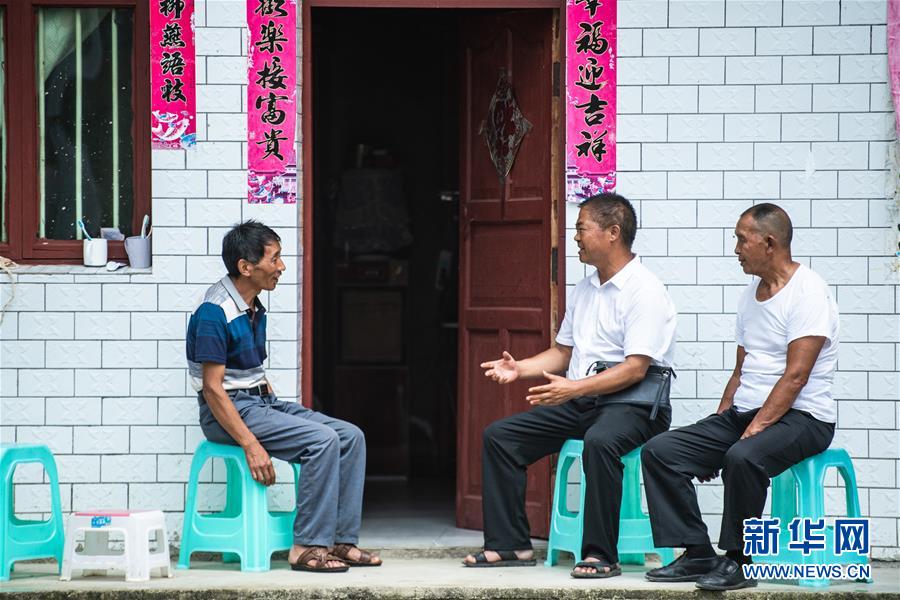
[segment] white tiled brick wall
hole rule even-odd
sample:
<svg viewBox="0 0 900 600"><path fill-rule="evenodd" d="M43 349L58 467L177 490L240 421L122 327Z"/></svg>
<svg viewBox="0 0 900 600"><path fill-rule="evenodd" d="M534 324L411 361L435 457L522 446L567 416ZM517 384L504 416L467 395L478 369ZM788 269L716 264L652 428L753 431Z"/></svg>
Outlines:
<svg viewBox="0 0 900 600"><path fill-rule="evenodd" d="M120 271L112 274L80 268L25 268L18 273L14 299L0 325L2 348L0 355L0 436L4 442L46 442L57 456L64 510L105 507L160 508L171 513L169 521L179 540L187 474L193 449L202 436L197 425L197 405L186 379L183 342L187 316L208 286L225 273L219 254L222 236L232 224L251 217L263 220L281 234L287 269L285 284L268 296L271 341L275 386L283 400L297 400L299 386L298 291L301 263L300 205L252 208L245 203L246 173L246 100L245 2L241 0L197 0L196 31L198 58L198 145L187 151L152 151L153 273ZM40 474L35 480L17 486L17 509L24 512L44 512L46 493ZM12 290L5 281L0 286L4 303Z"/></svg>
<svg viewBox="0 0 900 600"><path fill-rule="evenodd" d="M739 213L756 201L774 201L787 209L795 224L794 256L831 282L842 314L842 344L835 387L839 408L835 445L845 447L855 459L863 507L880 520L874 529L875 556L898 558L898 456L900 419L898 274L883 268L896 243L892 215L885 210L887 141L893 139L892 105L886 95L885 2L877 0L619 0L620 37L628 42L619 64L620 192L634 200L642 222L636 245L645 262L667 284L679 310L678 384L674 390L675 425L685 425L714 410L734 362L734 302L747 280L734 260L732 229ZM718 531L722 489L716 484L700 485L701 506L713 534ZM567 283L572 286L585 272L572 257L567 262ZM567 223L571 235L577 209L570 207Z"/></svg>
<svg viewBox="0 0 900 600"><path fill-rule="evenodd" d="M893 139L885 54L885 2L881 0L619 0L619 191L633 199L642 221L636 249L667 284L679 308L679 376L674 389L675 425L687 424L713 411L734 361L733 320L736 300L746 280L732 257L732 229L738 214L755 201L772 200L789 210L796 228L795 256L833 284L844 319L843 343L835 386L839 415L835 444L847 448L857 464L863 510L879 519L874 530L875 557L897 557L900 402L897 275L887 268L893 240L885 198L887 141ZM153 151L154 268L151 273L96 273L77 269L24 269L18 276L16 296L0 324L0 440L47 443L57 455L64 510L117 506L164 508L178 540L191 452L201 437L183 366L183 338L187 314L206 287L224 274L218 250L228 225L251 216L265 221L281 234L289 270L267 302L270 309L270 372L282 399L296 399L299 385L298 285L302 280L300 206L250 206L245 203L246 101L245 1L241 0L197 0L198 145L189 151ZM16 505L30 513L47 510L40 474L19 474ZM700 503L715 536L722 499L719 485L703 484ZM567 284L573 285L584 273L570 239L566 249ZM221 485L207 484L202 502L220 507ZM271 502L289 506L291 491L281 485ZM829 488L830 505L838 506L838 488ZM575 208L568 207L567 228L574 227ZM11 286L0 284L4 302Z"/></svg>

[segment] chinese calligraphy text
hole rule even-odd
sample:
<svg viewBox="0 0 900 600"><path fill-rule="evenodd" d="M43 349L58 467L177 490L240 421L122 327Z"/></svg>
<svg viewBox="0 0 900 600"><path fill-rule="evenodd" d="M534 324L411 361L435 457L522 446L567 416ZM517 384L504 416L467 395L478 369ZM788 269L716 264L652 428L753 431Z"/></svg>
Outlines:
<svg viewBox="0 0 900 600"><path fill-rule="evenodd" d="M194 145L196 141L195 49L193 20L194 16L194 0L150 0L151 66L151 144L153 148L185 148Z"/></svg>
<svg viewBox="0 0 900 600"><path fill-rule="evenodd" d="M296 0L247 0L247 24L250 32L248 82L248 202L253 203L296 203L297 184L296 162L296 89L297 85L296 60Z"/></svg>
<svg viewBox="0 0 900 600"><path fill-rule="evenodd" d="M593 195L614 189L616 180L616 34L617 21L616 2L612 0L568 0L566 9L567 21L565 97L566 123L566 200L572 202L580 202Z"/></svg>

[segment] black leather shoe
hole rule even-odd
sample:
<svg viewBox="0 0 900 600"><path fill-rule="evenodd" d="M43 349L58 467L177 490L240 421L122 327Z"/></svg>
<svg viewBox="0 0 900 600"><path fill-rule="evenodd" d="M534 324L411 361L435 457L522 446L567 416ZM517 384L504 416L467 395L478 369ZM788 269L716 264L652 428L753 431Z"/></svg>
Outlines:
<svg viewBox="0 0 900 600"><path fill-rule="evenodd" d="M645 575L647 580L655 582L686 582L697 581L700 577L709 573L717 566L719 560L718 556L706 558L689 558L685 553L668 565L648 571Z"/></svg>
<svg viewBox="0 0 900 600"><path fill-rule="evenodd" d="M754 579L749 579L745 578L741 565L734 561L726 557L722 557L718 565L709 573L699 578L696 583L697 588L705 590L720 591L741 589L751 587L755 587L758 582Z"/></svg>

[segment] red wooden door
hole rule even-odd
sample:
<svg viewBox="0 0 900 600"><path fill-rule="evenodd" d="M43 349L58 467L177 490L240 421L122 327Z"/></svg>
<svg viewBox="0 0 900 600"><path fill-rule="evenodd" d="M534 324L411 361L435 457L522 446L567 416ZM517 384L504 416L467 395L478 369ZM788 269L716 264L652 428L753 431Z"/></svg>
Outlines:
<svg viewBox="0 0 900 600"><path fill-rule="evenodd" d="M481 453L483 428L495 420L531 408L525 398L529 381L501 387L485 377L478 364L498 357L505 348L516 357L527 357L547 348L551 341L551 258L552 24L553 12L544 10L526 10L513 12L477 13L465 19L462 34L462 111L460 221L459 373L457 468L457 523L460 527L482 529ZM524 136L508 176L501 179L491 157L483 131L491 102L502 74L506 76L521 114L532 126ZM533 536L546 537L549 529L550 463L546 458L529 468L526 506Z"/></svg>

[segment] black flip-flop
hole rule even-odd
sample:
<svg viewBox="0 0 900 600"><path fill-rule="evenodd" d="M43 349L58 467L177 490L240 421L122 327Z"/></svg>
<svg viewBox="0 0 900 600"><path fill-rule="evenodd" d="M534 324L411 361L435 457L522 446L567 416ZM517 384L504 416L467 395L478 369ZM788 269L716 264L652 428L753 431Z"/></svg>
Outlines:
<svg viewBox="0 0 900 600"><path fill-rule="evenodd" d="M592 573L587 573L572 571L570 575L574 578L592 579L595 578L606 578L621 575L621 567L617 564L614 566L602 559L598 561L583 561L576 563L574 568L591 568L596 570ZM606 572L604 568L610 569Z"/></svg>
<svg viewBox="0 0 900 600"><path fill-rule="evenodd" d="M518 558L514 551L495 551L499 556L501 560L491 562L487 559L484 552L480 552L474 555L476 563L463 562L465 567L476 568L511 567L520 567L535 566L537 561L533 558L529 559L522 559Z"/></svg>

